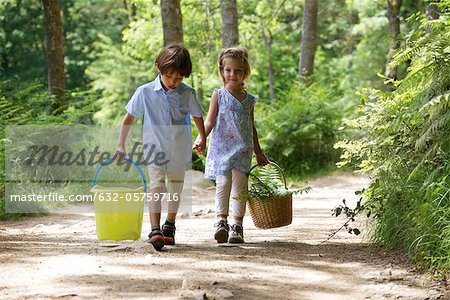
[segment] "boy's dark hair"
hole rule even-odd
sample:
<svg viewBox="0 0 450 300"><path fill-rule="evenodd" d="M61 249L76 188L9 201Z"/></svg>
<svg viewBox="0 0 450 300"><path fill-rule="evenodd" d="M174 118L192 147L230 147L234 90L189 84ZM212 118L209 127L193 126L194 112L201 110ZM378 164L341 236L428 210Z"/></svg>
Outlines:
<svg viewBox="0 0 450 300"><path fill-rule="evenodd" d="M165 47L159 54L155 61L158 69L161 74L165 74L168 72L173 71L178 73L185 78L189 77L192 71L192 64L189 52L185 47L179 44L172 44Z"/></svg>

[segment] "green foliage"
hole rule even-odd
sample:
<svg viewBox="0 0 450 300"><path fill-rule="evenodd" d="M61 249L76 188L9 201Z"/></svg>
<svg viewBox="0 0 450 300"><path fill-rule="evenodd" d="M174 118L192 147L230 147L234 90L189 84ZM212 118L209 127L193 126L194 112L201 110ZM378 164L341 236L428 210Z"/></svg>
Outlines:
<svg viewBox="0 0 450 300"><path fill-rule="evenodd" d="M0 80L20 74L20 77L27 81L32 81L36 78L46 78L45 36L44 19L40 1L27 0L19 1L15 0L3 3L0 7L0 46L0 57L1 61L0 70Z"/></svg>
<svg viewBox="0 0 450 300"><path fill-rule="evenodd" d="M26 87L22 86L19 88L15 87L16 81L9 81L5 82L1 82L0 89L0 106L2 113L0 116L0 219L6 218L5 209L5 203L4 199L5 195L5 181L6 177L5 172L5 147L8 142L5 136L5 129L7 125L17 125L26 124L33 121L34 114L29 110L29 106L24 105L24 100L31 94L39 95L32 104L33 105L38 105L39 100L36 99L41 99L42 93L41 94L42 86L37 83L27 85Z"/></svg>
<svg viewBox="0 0 450 300"><path fill-rule="evenodd" d="M386 51L388 47L387 22L384 9L374 2L369 0L356 2L335 0L329 3L320 12L319 38L315 64L315 84L309 87L298 86L298 51L289 49L299 49L301 18L301 8L285 1L250 3L244 17L246 21L240 28L249 38L242 43L247 44L253 59L253 71L250 83L250 90L255 89L260 98L256 111L256 125L259 130L262 144L270 158L280 162L286 168L289 175L300 176L314 173L333 165L338 159L339 151L333 150L333 144L342 136L353 136L359 134L348 129L339 131L344 118L350 118L355 115L356 98L354 93L364 85L382 86L382 80L375 75L384 69ZM274 100L269 99L267 66L269 57L264 35L273 34L272 52L274 68L277 72L275 79L276 96ZM373 47L374 43L380 47Z"/></svg>
<svg viewBox="0 0 450 300"><path fill-rule="evenodd" d="M68 108L64 113L54 117L49 109L50 104L55 99L46 92L45 86L38 82L26 82L18 80L8 80L0 82L0 106L2 113L0 116L0 219L17 216L17 214L5 214L5 182L6 178L5 173L5 147L9 141L5 135L5 130L8 125L29 125L33 124L37 125L54 124L93 124L93 113L99 109L93 100L96 95L89 92L75 91L69 92L67 96L69 104Z"/></svg>
<svg viewBox="0 0 450 300"><path fill-rule="evenodd" d="M240 43L249 49L250 61L252 72L249 83L249 89L255 94L259 96L262 103L271 105L275 102L285 101L284 97L286 86L290 86L293 82L297 81L298 67L298 62L300 51L301 6L290 1L280 0L266 0L262 1L245 1L239 2L238 12L243 12L239 14L240 21L239 27L240 35ZM271 100L268 87L269 83L269 75L268 70L270 55L271 55L274 77L275 99Z"/></svg>
<svg viewBox="0 0 450 300"><path fill-rule="evenodd" d="M60 1L61 6L65 40L64 45L67 81L67 89L86 88L88 81L84 73L88 65L97 58L93 47L99 33L107 36L117 42L121 40L121 33L128 23L128 14L118 1L110 0L99 1L85 0L78 1L72 0ZM46 61L46 41L44 16L41 1L27 0L10 0L8 1L0 1L0 49L0 80L18 77L25 81L32 81L38 78L46 82L47 78Z"/></svg>
<svg viewBox="0 0 450 300"><path fill-rule="evenodd" d="M238 2L240 42L249 49L252 74L249 83L249 91L259 96L260 101L256 110L257 128L262 128L260 136L270 135L266 143L270 156L286 165L290 174L301 175L318 170L333 163L339 153L330 147L336 139L342 116L352 114L355 101L354 92L364 84L371 84L382 81L374 75L384 68L385 47L371 47L381 40L387 45L388 38L385 37L386 23L383 10L372 1L366 0L361 2L333 0L320 12L319 41L316 63L317 80L321 82L310 89L309 93L299 92L303 88L296 85L298 74L298 63L302 17L302 6L285 0L268 1L247 0ZM124 3L110 0L98 2L89 0L77 1L70 0L62 3L66 40L66 61L69 89L77 85L81 90L89 87L89 95L99 95L97 102L100 108L95 114L95 122L102 124L119 124L123 116L125 104L138 86L152 80L156 74L154 59L162 47L163 38L159 2L152 0L142 0L128 1L128 8ZM216 68L216 58L221 46L221 22L219 1L190 0L182 2L184 40L191 53L194 65L192 77L184 80L197 90L197 94L206 109L211 91L222 84ZM270 100L268 66L270 58L273 67L275 98ZM267 115L269 124L277 128L279 122L283 127L274 131L284 131L277 140L274 136L273 129L265 125ZM271 145L284 145L283 139L287 137L293 144L283 151ZM23 13L17 22L21 22L31 13L30 8L22 7ZM44 40L42 35L33 47L43 48ZM312 99L306 107L298 105L312 94ZM203 158L196 158L195 165L201 168ZM136 6L136 14L132 15L131 4ZM295 137L288 137L291 128L295 133ZM45 57L40 69L44 73ZM33 72L33 77L46 77ZM296 108L290 111L289 102ZM9 24L5 23L5 28L13 29ZM40 12L40 7L36 6L36 14ZM303 127L300 131L293 127ZM368 68L375 71L367 72Z"/></svg>
<svg viewBox="0 0 450 300"><path fill-rule="evenodd" d="M213 1L192 0L190 1L182 1L184 39L185 43L191 54L191 58L193 62L193 72L187 83L196 89L200 102L210 97L214 88L220 87L221 83L216 65L217 63L217 56L221 48L221 31L216 29L221 28L220 7Z"/></svg>
<svg viewBox="0 0 450 300"><path fill-rule="evenodd" d="M396 83L398 89L393 92L384 92L373 89L364 89L361 93L362 101L361 116L347 123L352 128L364 131L366 135L356 140L339 142L336 146L344 149L341 165L356 162L360 171L370 172L372 180L370 187L365 191L364 204L374 225L372 235L373 241L388 247L405 249L419 265L444 271L450 270L450 254L448 245L450 216L448 212L450 195L450 76L450 34L448 30L450 23L450 1L441 1L441 17L437 20L427 21L424 15L419 15L421 19L420 26L406 37L406 45L397 51L393 65L410 62L406 76L402 81Z"/></svg>
<svg viewBox="0 0 450 300"><path fill-rule="evenodd" d="M313 84L308 87L297 84L302 17L302 6L294 1L276 0L238 0L240 44L249 49L252 72L248 90L260 98L256 109L256 124L264 151L272 159L283 165L290 176L300 176L321 170L334 163L341 153L341 166L357 162L359 171L370 173L372 180L355 209L349 208L345 202L334 210L334 216L345 215L348 221L342 227L357 235L359 230L349 225L358 213L365 212L373 225L372 241L390 247L404 249L422 266L446 271L450 270L450 91L450 73L449 0L440 1L441 16L439 20L427 21L421 12L429 1L403 0L402 17L413 14L409 23L402 23L401 33L410 32L400 38L407 41L398 51L392 66L399 66L401 81L396 83L398 89L391 93L383 92L383 81L375 74L383 72L390 40L384 3L371 0L330 0L319 10L318 49L316 54ZM46 91L45 23L40 2L28 0L0 0L0 183L0 219L4 218L6 126L26 124L118 124L123 117L125 104L138 86L155 78L154 60L163 45L159 0L114 1L74 0L61 1L64 22L68 109L56 117L49 108L54 100ZM219 1L182 0L184 40L191 53L194 66L192 75L186 82L195 88L205 107L212 90L222 85L216 66L216 58L221 46L221 22ZM258 168L250 177L250 191L244 197L263 199L286 196L293 192L286 189L279 173ZM269 99L269 61L273 68L274 99ZM194 168L203 169L204 156L193 155ZM358 89L362 104L360 112L355 109ZM136 15L131 9L131 3L136 5ZM340 139L336 145L342 152L331 146Z"/></svg>
<svg viewBox="0 0 450 300"><path fill-rule="evenodd" d="M307 174L333 164L338 159L339 153L333 149L333 144L337 141L339 134L338 129L340 125L342 116L342 108L340 103L335 100L339 98L338 90L322 82L318 82L307 87L296 83L291 90L290 99L287 103L262 120L258 120L257 124L261 134L261 142L269 158L278 162L285 167L288 173L298 175Z"/></svg>
<svg viewBox="0 0 450 300"><path fill-rule="evenodd" d="M96 115L96 120L100 123L119 123L124 114L124 106L138 86L153 80L158 75L154 63L157 55L163 47L163 33L159 6L149 0L135 1L137 8L137 16L123 32L123 45L101 34L95 45L97 58L87 69L86 73L91 80L92 89L101 93L99 101L102 108ZM190 52L194 71L190 78L186 78L184 81L195 88L199 97L202 98L203 91L209 92L221 85L216 68L216 57L220 47L220 32L213 30L205 30L205 28L215 28L220 27L220 10L208 2L197 0L182 3L182 8L184 15L184 37L185 43Z"/></svg>
<svg viewBox="0 0 450 300"><path fill-rule="evenodd" d="M326 239L329 240L335 235L342 229L345 228L348 233L358 235L361 233L359 229L355 227L352 227L348 224L355 221L358 214L365 210L365 206L361 204L361 199L357 202L357 206L354 208L350 208L347 204L345 199L342 200L343 204L336 207L332 210L332 216L339 217L342 213L348 220L339 228L330 234L330 236ZM360 191L356 191L355 194L360 195L364 190Z"/></svg>
<svg viewBox="0 0 450 300"><path fill-rule="evenodd" d="M89 83L89 79L85 74L85 70L92 62L98 58L98 53L95 49L95 44L100 34L108 37L113 41L120 42L122 37L122 32L126 27L128 23L129 13L124 7L122 1L108 0L97 1L89 0L66 0L60 1L64 25L65 35L65 56L67 80L67 89L86 88Z"/></svg>
<svg viewBox="0 0 450 300"><path fill-rule="evenodd" d="M116 45L106 36L100 35L99 40L96 44L99 53L98 58L87 68L86 73L92 80L91 84L93 91L102 95L98 98L97 102L100 107L99 111L95 115L96 123L101 124L119 124L125 114L124 107L136 88L140 85L149 81L152 63L149 60L141 61L123 52L120 46Z"/></svg>

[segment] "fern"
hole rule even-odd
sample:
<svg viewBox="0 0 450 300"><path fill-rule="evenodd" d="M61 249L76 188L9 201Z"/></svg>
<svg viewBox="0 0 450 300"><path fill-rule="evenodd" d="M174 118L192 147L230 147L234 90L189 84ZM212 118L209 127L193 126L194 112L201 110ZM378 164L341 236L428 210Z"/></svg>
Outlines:
<svg viewBox="0 0 450 300"><path fill-rule="evenodd" d="M288 190L285 181L284 176L278 168L270 164L269 165L255 169L247 175L249 176L248 190L235 198L241 201L246 201L251 199L255 199L261 201L269 201L274 198L284 198L293 194L308 192L312 188L308 187L296 190Z"/></svg>
<svg viewBox="0 0 450 300"><path fill-rule="evenodd" d="M4 81L0 81L0 108L2 112L0 115L0 220L10 215L4 213L5 204L4 200L5 194L5 143L7 143L5 135L6 127L10 125L61 124L69 124L73 123L92 124L92 115L97 109L94 100L95 94L87 92L70 92L68 95L69 107L65 113L57 116L52 115L48 108L52 98L47 92L44 86L37 82L24 82L17 80L8 80Z"/></svg>
<svg viewBox="0 0 450 300"><path fill-rule="evenodd" d="M406 62L410 63L405 77L399 82L395 91L385 92L369 89L362 90L363 105L361 109L362 116L357 119L347 122L347 125L367 133L358 140L341 142L335 146L343 149L341 166L355 161L360 171L369 171L373 182L364 194L364 207L373 220L372 240L388 247L402 248L408 252L419 264L442 270L450 270L450 252L448 247L450 238L450 203L448 199L450 192L450 78L450 34L448 28L450 24L450 0L443 0L438 4L441 10L441 17L437 20L429 21L421 15L422 24L407 37L405 45L397 51L392 64L397 66Z"/></svg>

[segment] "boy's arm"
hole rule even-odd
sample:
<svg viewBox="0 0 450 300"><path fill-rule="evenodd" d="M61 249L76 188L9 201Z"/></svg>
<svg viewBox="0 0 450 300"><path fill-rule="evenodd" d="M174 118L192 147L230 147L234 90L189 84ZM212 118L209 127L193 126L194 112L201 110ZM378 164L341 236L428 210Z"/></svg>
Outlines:
<svg viewBox="0 0 450 300"><path fill-rule="evenodd" d="M254 117L254 111L253 108L250 114L252 124L253 132L253 139L254 151L258 165L265 165L269 163L269 161L265 155L263 153L260 146L257 131L255 126Z"/></svg>
<svg viewBox="0 0 450 300"><path fill-rule="evenodd" d="M123 119L120 133L119 137L118 144L116 151L116 159L120 161L122 160L126 153L125 147L125 143L131 127L131 125L135 119L131 114L127 113Z"/></svg>

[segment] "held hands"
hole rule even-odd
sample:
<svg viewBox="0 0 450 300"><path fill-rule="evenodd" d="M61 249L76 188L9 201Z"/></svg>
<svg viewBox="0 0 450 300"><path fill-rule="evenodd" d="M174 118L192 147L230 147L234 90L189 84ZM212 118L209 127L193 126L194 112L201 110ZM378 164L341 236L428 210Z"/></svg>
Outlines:
<svg viewBox="0 0 450 300"><path fill-rule="evenodd" d="M206 147L206 140L199 135L198 135L195 141L193 146L193 150L198 152L199 154L203 154Z"/></svg>

